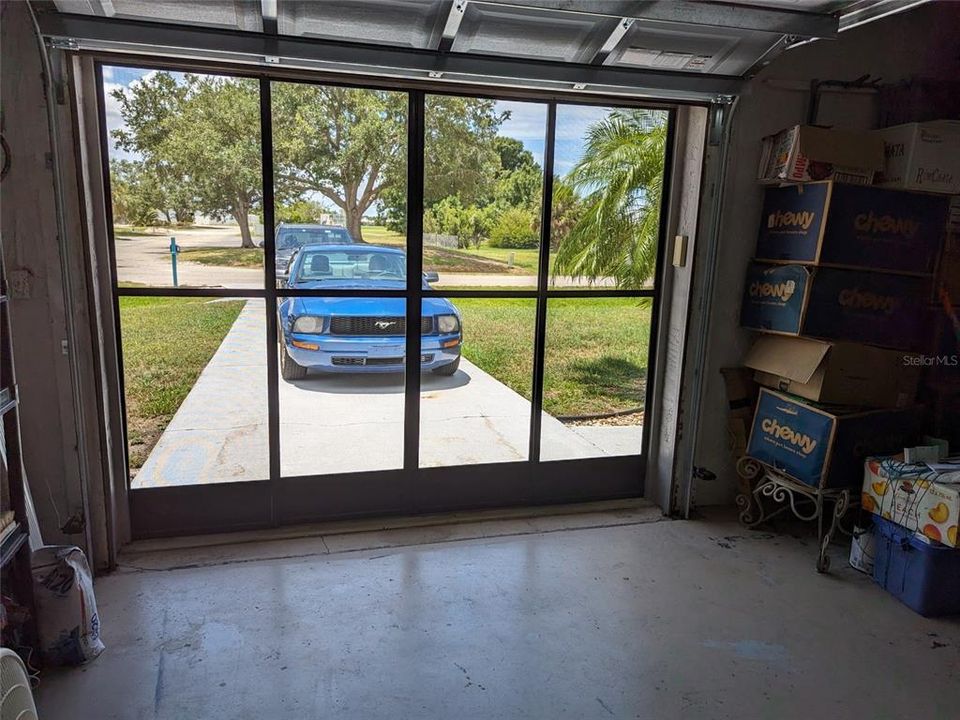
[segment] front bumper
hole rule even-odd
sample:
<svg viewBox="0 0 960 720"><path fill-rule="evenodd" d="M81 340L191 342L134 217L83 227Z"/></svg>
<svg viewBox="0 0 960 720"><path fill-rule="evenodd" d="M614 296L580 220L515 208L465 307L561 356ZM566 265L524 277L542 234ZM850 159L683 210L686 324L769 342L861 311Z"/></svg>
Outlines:
<svg viewBox="0 0 960 720"><path fill-rule="evenodd" d="M284 336L286 349L292 359L299 365L317 371L333 373L386 373L403 371L405 364L405 337L368 337L356 336L346 337L292 333ZM454 362L460 356L461 344L460 332L443 335L423 335L421 341L421 370L429 371ZM318 349L309 349L301 345L315 345Z"/></svg>

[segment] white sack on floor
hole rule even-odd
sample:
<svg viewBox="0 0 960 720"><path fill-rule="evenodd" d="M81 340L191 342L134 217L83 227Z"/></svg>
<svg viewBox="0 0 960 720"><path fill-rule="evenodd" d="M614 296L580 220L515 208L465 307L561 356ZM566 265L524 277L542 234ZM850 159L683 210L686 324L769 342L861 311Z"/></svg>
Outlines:
<svg viewBox="0 0 960 720"><path fill-rule="evenodd" d="M71 546L45 546L32 553L32 568L41 652L46 662L53 665L79 665L94 659L105 649L100 639L100 623L95 600L92 578L85 555L80 548Z"/></svg>

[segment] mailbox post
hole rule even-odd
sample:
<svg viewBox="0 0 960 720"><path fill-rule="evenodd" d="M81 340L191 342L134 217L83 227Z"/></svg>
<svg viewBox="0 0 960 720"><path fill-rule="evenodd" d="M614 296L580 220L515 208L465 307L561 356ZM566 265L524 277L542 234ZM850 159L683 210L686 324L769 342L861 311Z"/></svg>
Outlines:
<svg viewBox="0 0 960 720"><path fill-rule="evenodd" d="M175 236L170 236L170 245L169 250L171 255L172 273L173 286L178 287L177 255L180 250L179 246L176 243Z"/></svg>

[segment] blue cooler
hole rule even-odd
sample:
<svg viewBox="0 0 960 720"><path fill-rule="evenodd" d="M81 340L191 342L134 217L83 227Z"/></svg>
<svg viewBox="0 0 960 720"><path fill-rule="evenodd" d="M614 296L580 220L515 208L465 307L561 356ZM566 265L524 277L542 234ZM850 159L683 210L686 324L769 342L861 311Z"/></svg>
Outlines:
<svg viewBox="0 0 960 720"><path fill-rule="evenodd" d="M960 614L960 548L953 548L939 544L930 544L916 537L914 532L879 517L875 517L876 538L873 577L877 583L909 607L924 616L931 617L955 614Z"/></svg>

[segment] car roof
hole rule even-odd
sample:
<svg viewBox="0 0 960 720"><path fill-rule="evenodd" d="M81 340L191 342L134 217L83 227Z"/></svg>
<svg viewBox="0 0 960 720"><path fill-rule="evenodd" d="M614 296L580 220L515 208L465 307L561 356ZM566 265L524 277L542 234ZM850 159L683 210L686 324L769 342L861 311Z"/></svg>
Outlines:
<svg viewBox="0 0 960 720"><path fill-rule="evenodd" d="M404 255L404 251L397 248L387 247L364 243L336 244L310 244L302 246L299 250L301 254L312 250L317 251L339 251L355 253L358 252L369 252Z"/></svg>
<svg viewBox="0 0 960 720"><path fill-rule="evenodd" d="M343 230L347 230L346 226L340 225L316 224L309 224L305 223L301 224L289 223L281 223L278 227L278 229L320 229Z"/></svg>

